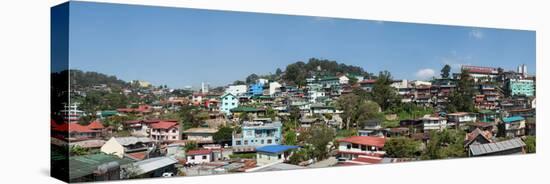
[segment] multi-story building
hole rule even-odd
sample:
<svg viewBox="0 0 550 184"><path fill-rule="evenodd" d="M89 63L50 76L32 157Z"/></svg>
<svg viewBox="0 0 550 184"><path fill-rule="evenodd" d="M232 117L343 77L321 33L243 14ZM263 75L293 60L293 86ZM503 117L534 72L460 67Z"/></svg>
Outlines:
<svg viewBox="0 0 550 184"><path fill-rule="evenodd" d="M383 149L385 142L386 141L384 137L364 136L353 136L338 140L338 153L339 159L344 160L343 163L356 164L371 164L380 163L382 159L386 152Z"/></svg>
<svg viewBox="0 0 550 184"><path fill-rule="evenodd" d="M522 95L529 97L531 96L535 96L535 85L533 80L527 79L510 79L506 81L506 84L508 92L511 96Z"/></svg>
<svg viewBox="0 0 550 184"><path fill-rule="evenodd" d="M159 121L159 122L151 124L150 127L151 127L150 138L154 140L162 142L163 141L171 141L180 140L180 136L179 125L177 122L161 121Z"/></svg>
<svg viewBox="0 0 550 184"><path fill-rule="evenodd" d="M364 80L359 82L361 88L366 91L369 92L371 92L373 88L376 81L377 80L366 79Z"/></svg>
<svg viewBox="0 0 550 184"><path fill-rule="evenodd" d="M230 87L229 85L225 91L225 93L229 93L235 95L235 96L239 96L247 93L247 86L245 85L230 85Z"/></svg>
<svg viewBox="0 0 550 184"><path fill-rule="evenodd" d="M504 118L502 119L504 131L506 137L519 137L525 135L526 119L520 116L513 116L511 117Z"/></svg>
<svg viewBox="0 0 550 184"><path fill-rule="evenodd" d="M469 74L474 80L476 82L481 82L492 81L497 78L499 73L497 68L489 67L473 66L463 65L462 68L462 70L467 70Z"/></svg>
<svg viewBox="0 0 550 184"><path fill-rule="evenodd" d="M80 118L84 113L84 111L78 109L78 103L73 103L70 105L65 105L65 109L60 111L62 116L63 117L65 122L67 122L78 121Z"/></svg>
<svg viewBox="0 0 550 184"><path fill-rule="evenodd" d="M465 112L454 112L456 113L451 113L447 114L447 125L452 126L459 126L459 127L464 125L467 123L473 123L477 121L477 114L473 113Z"/></svg>
<svg viewBox="0 0 550 184"><path fill-rule="evenodd" d="M263 92L264 88L263 90L264 84L262 83L257 83L255 84L251 84L249 87L248 91L249 95L254 96L259 96L263 95Z"/></svg>
<svg viewBox="0 0 550 184"><path fill-rule="evenodd" d="M427 132L433 130L441 131L447 127L447 120L446 118L438 117L424 117L420 119L422 121L423 127L424 132Z"/></svg>
<svg viewBox="0 0 550 184"><path fill-rule="evenodd" d="M260 146L281 144L282 140L282 135L281 137L282 129L282 123L279 121L275 121L271 122L267 121L244 121L241 128L242 130L240 134L234 133L232 137L232 144L234 147L245 146L251 146L256 147Z"/></svg>
<svg viewBox="0 0 550 184"><path fill-rule="evenodd" d="M231 114L231 112L230 110L235 108L239 106L239 100L236 95L235 95L231 93L227 93L221 97L221 105L220 110L227 115Z"/></svg>
<svg viewBox="0 0 550 184"><path fill-rule="evenodd" d="M270 82L269 84L268 95L273 96L279 89L280 91L280 87L282 86L280 83L276 82Z"/></svg>
<svg viewBox="0 0 550 184"><path fill-rule="evenodd" d="M433 81L431 90L433 103L437 110L438 109L444 109L447 105L449 101L449 97L452 91L456 90L456 81L453 79L437 79Z"/></svg>

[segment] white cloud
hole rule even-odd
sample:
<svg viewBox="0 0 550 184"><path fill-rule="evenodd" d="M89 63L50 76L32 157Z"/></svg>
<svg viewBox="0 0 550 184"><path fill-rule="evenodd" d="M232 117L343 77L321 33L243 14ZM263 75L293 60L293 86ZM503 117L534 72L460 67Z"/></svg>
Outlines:
<svg viewBox="0 0 550 184"><path fill-rule="evenodd" d="M425 69L420 69L420 70L416 72L416 77L419 79L429 79L433 77L434 75L435 77L435 71L433 69L427 68Z"/></svg>
<svg viewBox="0 0 550 184"><path fill-rule="evenodd" d="M476 39L483 39L484 37L484 33L480 30L476 29L474 29L469 32L469 36Z"/></svg>

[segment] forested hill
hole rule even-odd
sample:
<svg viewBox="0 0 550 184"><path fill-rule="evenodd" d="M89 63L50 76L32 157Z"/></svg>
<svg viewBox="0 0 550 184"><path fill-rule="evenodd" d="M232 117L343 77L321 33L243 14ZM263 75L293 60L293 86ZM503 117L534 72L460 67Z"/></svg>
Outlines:
<svg viewBox="0 0 550 184"><path fill-rule="evenodd" d="M360 76L364 76L368 77L372 75L366 71L361 67L357 66L349 65L330 60L322 59L310 58L307 63L300 61L290 64L286 68L283 78L285 81L294 83L300 85L305 85L305 79L313 75L318 76L334 76L338 74L348 74Z"/></svg>
<svg viewBox="0 0 550 184"><path fill-rule="evenodd" d="M70 72L71 87L79 89L80 88L89 88L95 86L102 85L104 84L110 87L119 89L121 88L129 85L129 83L119 79L115 76L111 76L104 74L96 72L86 72L79 70L72 69Z"/></svg>

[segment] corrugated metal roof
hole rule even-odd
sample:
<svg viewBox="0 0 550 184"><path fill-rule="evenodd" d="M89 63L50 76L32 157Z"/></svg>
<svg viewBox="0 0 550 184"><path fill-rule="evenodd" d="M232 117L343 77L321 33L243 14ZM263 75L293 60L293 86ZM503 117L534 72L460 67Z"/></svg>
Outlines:
<svg viewBox="0 0 550 184"><path fill-rule="evenodd" d="M149 138L147 137L115 137L115 140L120 144L124 146L125 146L138 143L139 142L146 143L151 142L153 141Z"/></svg>
<svg viewBox="0 0 550 184"><path fill-rule="evenodd" d="M178 162L175 158L169 157L156 157L154 158L148 159L134 163L133 165L139 168L139 172L138 175L150 172L151 171L161 168L174 164L176 164Z"/></svg>
<svg viewBox="0 0 550 184"><path fill-rule="evenodd" d="M70 172L69 170L70 180L78 178L92 174L97 170L99 166L107 164L116 162L119 166L127 164L132 162L132 160L126 159L122 159L118 157L113 155L101 154L93 154L95 155L75 156L69 158L69 164Z"/></svg>
<svg viewBox="0 0 550 184"><path fill-rule="evenodd" d="M522 147L526 145L522 140L518 138L508 140L494 143L480 144L470 145L469 149L473 156L483 155L513 149Z"/></svg>

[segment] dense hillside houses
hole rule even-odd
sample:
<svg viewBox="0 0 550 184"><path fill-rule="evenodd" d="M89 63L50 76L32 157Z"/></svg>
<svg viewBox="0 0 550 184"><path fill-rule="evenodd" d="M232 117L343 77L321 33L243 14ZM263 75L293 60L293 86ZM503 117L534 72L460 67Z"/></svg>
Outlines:
<svg viewBox="0 0 550 184"><path fill-rule="evenodd" d="M52 114L51 129L53 148L69 150L71 158L82 170L71 175L71 181L97 181L144 177L183 176L338 166L375 164L450 158L531 153L535 152L536 122L536 77L527 73L527 66L521 64L516 71L503 69L496 66L466 66L442 71L441 76L422 80L394 79L389 71L383 71L378 74L369 73L359 67L314 58L309 61L290 64L285 70L267 75L252 74L245 79L219 86L212 86L198 78L202 86L177 89L144 81L125 82L112 77L76 72L78 76L96 76L94 80L76 79L72 85L72 103ZM107 173L96 174L98 166L109 168Z"/></svg>

